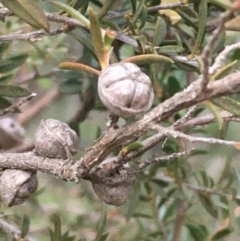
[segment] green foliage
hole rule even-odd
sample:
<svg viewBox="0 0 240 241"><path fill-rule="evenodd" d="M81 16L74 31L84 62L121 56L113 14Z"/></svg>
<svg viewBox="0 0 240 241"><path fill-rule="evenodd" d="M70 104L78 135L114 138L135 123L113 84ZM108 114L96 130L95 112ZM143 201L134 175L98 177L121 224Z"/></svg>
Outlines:
<svg viewBox="0 0 240 241"><path fill-rule="evenodd" d="M16 16L5 16L1 26L1 35L7 35L22 30L26 33L36 31L32 27L49 32L53 31L51 36L40 37L36 36L26 41L15 40L3 42L0 36L0 109L4 110L23 97L27 97L34 91L40 96L35 103L41 103L52 97L51 102L40 108L30 122L24 122L29 139L33 139L36 127L41 119L56 117L70 123L72 128L77 131L81 138L81 149L76 159L80 158L105 129L106 117L106 110L97 95L97 77L100 67L104 68L108 63L131 62L140 66L145 73L151 77L155 94L154 107L181 91L199 76L203 68L202 52L212 34L209 30L212 26L211 19L216 20L220 14L230 7L231 1L225 0L195 0L183 1L185 5L150 12L149 7L172 4L179 1L157 0L124 0L120 1L106 0L74 0L53 2L25 0L0 1ZM154 163L138 174L130 198L123 206L118 208L102 204L93 192L89 182L82 180L80 184L64 182L53 177L39 173L39 188L24 205L10 209L1 205L2 218L15 225L19 230L19 238L24 239L29 235L44 241L97 241L114 240L118 241L139 240L162 240L171 241L176 231L176 223L181 216L181 241L226 240L229 236L233 241L239 238L239 199L240 169L237 154L233 151L220 146L195 145L196 151L189 157L174 158L173 160ZM239 124L226 124L220 113L223 109L239 117L240 111L239 96L227 96L201 103L194 113L195 118L212 112L218 122L205 127L192 127L185 132L202 136L219 136L223 139L239 139ZM159 143L140 157L130 162L131 167L156 156L163 156L186 149L189 144L182 140L167 138L163 143ZM216 81L239 69L239 50L236 50L210 79ZM239 32L231 33L223 31L212 49L213 57L210 62L214 60L227 44L238 42ZM120 153L124 159L125 154L140 150L144 147L142 141L156 133L151 129L135 142L116 148L112 154ZM73 26L63 23L51 24L51 30L49 26L50 19L45 16L44 11L53 13L63 18L70 17L79 22ZM169 127L178 119L184 116L188 110L184 109L159 124ZM226 30L239 31L239 14L234 12L236 16L226 24ZM13 240L12 236L0 228L0 240ZM32 101L22 112L32 111ZM58 89L57 97L48 94ZM54 35L56 29L64 34ZM126 122L135 121L136 116ZM121 120L120 125L126 124Z"/></svg>

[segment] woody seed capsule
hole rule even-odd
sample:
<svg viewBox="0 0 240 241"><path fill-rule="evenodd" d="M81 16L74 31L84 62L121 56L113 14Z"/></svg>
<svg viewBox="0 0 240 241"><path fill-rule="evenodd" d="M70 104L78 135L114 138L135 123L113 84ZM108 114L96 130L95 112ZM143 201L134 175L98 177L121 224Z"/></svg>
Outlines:
<svg viewBox="0 0 240 241"><path fill-rule="evenodd" d="M150 78L144 73L141 70L138 66L132 63L122 63L110 65L103 69L100 74L98 80L98 93L100 98L104 104L110 111L119 116L125 118L141 113L143 113L147 111L151 108L154 96L153 90Z"/></svg>
<svg viewBox="0 0 240 241"><path fill-rule="evenodd" d="M67 159L65 158L71 159L72 155L76 154L78 150L78 137L75 131L70 128L67 124L55 119L48 119L46 120L42 120L35 134L35 149L37 153L41 156L52 158L58 158Z"/></svg>

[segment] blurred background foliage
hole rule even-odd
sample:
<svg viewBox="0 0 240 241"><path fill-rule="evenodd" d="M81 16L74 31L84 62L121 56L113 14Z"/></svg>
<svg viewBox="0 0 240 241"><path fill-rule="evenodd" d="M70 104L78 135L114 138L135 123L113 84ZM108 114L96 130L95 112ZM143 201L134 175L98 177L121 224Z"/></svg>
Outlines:
<svg viewBox="0 0 240 241"><path fill-rule="evenodd" d="M22 230L23 236L29 231L30 235L42 241L105 240L125 241L129 240L155 240L188 241L239 240L240 232L240 210L236 196L239 191L240 173L239 154L230 148L216 145L194 145L197 150L192 157L155 164L138 174L131 197L122 207L116 207L103 204L94 193L90 182L84 181L79 184L65 182L43 173L38 172L39 188L23 205L7 208L1 203L1 216L10 223L15 223ZM52 36L41 37L35 41L16 40L10 41L0 41L0 109L6 108L31 92L37 93L37 97L21 106L19 114L12 114L26 129L27 136L25 142L31 143L36 129L41 119L54 118L67 122L77 131L80 137L80 151L75 158L79 158L85 151L104 130L108 112L98 98L96 89L97 77L83 72L61 70L57 66L63 61L80 62L100 70L91 42L91 36L87 28L68 29L64 24L49 21L51 30L62 26L66 28L65 33ZM221 13L231 6L231 0L189 0L183 5L176 8L159 10L151 12L146 9L153 6L178 3L178 0L67 0L59 1L75 9L88 18L88 10L90 6L98 16L101 27L108 27L120 33L127 33L137 41L137 47L117 39L113 42L114 52L112 62L147 53L164 55L172 59L175 63L160 61L151 65L142 63L141 68L152 78L155 92L154 105L157 105L181 90L197 78L200 71L199 65L190 55L199 55L209 39ZM203 127L192 128L189 133L226 139L239 140L239 124L228 124L218 121L218 123ZM138 163L155 154L164 155L183 150L190 144L170 138L166 142L157 145L134 162ZM14 15L1 18L1 35L15 33L36 31L37 30ZM240 40L239 27L236 22L229 25L219 39L213 51L214 58L227 45ZM238 69L240 52L236 50L227 60L225 70L218 74L223 76ZM70 15L47 1L37 0L38 6L47 12ZM220 109L217 104L211 110L206 103L201 103L194 115L202 115L212 111L216 116ZM161 124L168 126L185 114L187 110L182 110ZM7 241L15 240L12 236L0 229L0 238ZM87 104L86 116L79 118L78 114L86 100L90 100ZM117 17L117 12L130 11ZM239 96L231 96L238 102ZM180 238L175 236L182 230ZM120 120L120 125L124 124L125 120ZM143 138L153 133L149 132ZM146 51L145 45L150 46Z"/></svg>

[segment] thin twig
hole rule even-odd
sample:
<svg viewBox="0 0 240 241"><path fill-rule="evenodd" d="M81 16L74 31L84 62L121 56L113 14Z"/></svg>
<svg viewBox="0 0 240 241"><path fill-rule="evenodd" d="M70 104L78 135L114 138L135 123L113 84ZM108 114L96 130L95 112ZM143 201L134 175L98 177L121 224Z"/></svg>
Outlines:
<svg viewBox="0 0 240 241"><path fill-rule="evenodd" d="M197 107L197 105L193 105L195 106L190 107L187 112L183 117L178 120L173 124L174 128L178 128L176 127L181 126L184 125L182 124L188 121L193 118L193 115Z"/></svg>
<svg viewBox="0 0 240 241"><path fill-rule="evenodd" d="M62 94L56 89L50 91L34 104L29 107L22 113L18 115L17 120L21 125L27 125L28 122L35 116L40 112L47 107L57 98Z"/></svg>
<svg viewBox="0 0 240 241"><path fill-rule="evenodd" d="M211 59L211 55L212 51L214 48L215 43L220 35L224 29L224 25L227 20L229 20L229 17L232 13L232 11L228 10L227 11L223 13L220 15L220 19L218 27L214 30L212 35L209 41L205 47L202 53L203 68L202 73L202 90L203 92L206 88L209 82L209 67Z"/></svg>
<svg viewBox="0 0 240 241"><path fill-rule="evenodd" d="M33 42L39 41L41 38L42 37L47 36L51 36L60 34L65 32L66 30L63 28L60 28L53 30L48 33L44 30L39 30L28 33L22 33L22 31L18 31L15 33L13 33L5 35L1 35L0 38L0 42L3 42L17 40L27 40Z"/></svg>
<svg viewBox="0 0 240 241"><path fill-rule="evenodd" d="M225 46L224 50L220 53L218 55L215 60L213 65L209 68L209 74L212 75L216 74L219 69L223 66L225 60L226 60L229 53L234 50L240 48L240 42L236 43L231 45Z"/></svg>
<svg viewBox="0 0 240 241"><path fill-rule="evenodd" d="M165 156L157 157L154 156L139 164L136 170L138 171L142 170L147 167L147 166L152 164L155 163L168 161L176 158L180 158L187 155L191 155L195 150L194 147L193 149L184 151L183 152L173 153L169 155Z"/></svg>
<svg viewBox="0 0 240 241"><path fill-rule="evenodd" d="M23 104L31 100L37 95L36 93L32 93L32 94L24 98L19 102L15 104L13 104L9 107L3 110L0 115L2 116L10 112L14 112Z"/></svg>
<svg viewBox="0 0 240 241"><path fill-rule="evenodd" d="M221 144L223 145L235 147L235 148L240 145L240 142L230 141L222 140L214 138L196 137L185 134L179 131L173 130L172 130L169 128L164 128L159 125L152 126L154 127L152 128L155 129L167 136L170 136L174 138L180 138L185 139L193 143L196 142L206 143L213 144Z"/></svg>
<svg viewBox="0 0 240 241"><path fill-rule="evenodd" d="M176 218L174 227L173 236L172 240L170 241L181 241L181 238L182 228L184 224L185 215L187 210L189 207L189 205L186 205L183 200L179 199L177 203Z"/></svg>

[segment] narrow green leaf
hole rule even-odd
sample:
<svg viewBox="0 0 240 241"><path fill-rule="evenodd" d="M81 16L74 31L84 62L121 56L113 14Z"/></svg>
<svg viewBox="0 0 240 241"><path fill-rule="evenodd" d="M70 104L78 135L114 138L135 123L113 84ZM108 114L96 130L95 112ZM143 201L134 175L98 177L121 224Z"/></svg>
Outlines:
<svg viewBox="0 0 240 241"><path fill-rule="evenodd" d="M153 40L153 46L159 46L165 38L167 33L167 29L166 22L159 16L158 15L155 27L154 35Z"/></svg>
<svg viewBox="0 0 240 241"><path fill-rule="evenodd" d="M43 11L38 5L35 1L29 0L0 0L1 3L5 6L12 12L21 19L37 29L43 29L48 32L49 32L50 28L48 20Z"/></svg>
<svg viewBox="0 0 240 241"><path fill-rule="evenodd" d="M145 48L147 41L147 40L146 36L142 35L139 36L135 37L134 37L138 44L138 47L140 51L140 53L144 54L145 52Z"/></svg>
<svg viewBox="0 0 240 241"><path fill-rule="evenodd" d="M54 226L54 229L52 234L53 236L51 237L53 237L52 241L61 241L61 222L60 217L56 214L55 213L51 215L50 218L50 219Z"/></svg>
<svg viewBox="0 0 240 241"><path fill-rule="evenodd" d="M136 9L137 5L136 7L136 0L131 0L132 10L133 13L135 13Z"/></svg>
<svg viewBox="0 0 240 241"><path fill-rule="evenodd" d="M136 10L134 13L132 20L133 25L135 25L136 22L138 18L139 18L142 11L143 5L144 7L144 2L146 1L142 0L139 0L138 3Z"/></svg>
<svg viewBox="0 0 240 241"><path fill-rule="evenodd" d="M96 54L98 58L100 64L103 69L105 67L109 64L105 62L104 45L102 33L97 17L94 13L92 9L90 9L89 12L90 26L90 30L92 38L92 43Z"/></svg>
<svg viewBox="0 0 240 241"><path fill-rule="evenodd" d="M30 221L29 216L25 215L23 217L21 228L21 233L20 237L23 238L28 234L30 226Z"/></svg>
<svg viewBox="0 0 240 241"><path fill-rule="evenodd" d="M216 41L214 45L214 48L212 52L213 54L215 53L219 53L223 50L225 46L226 36L226 31L224 31L220 33L217 40Z"/></svg>
<svg viewBox="0 0 240 241"><path fill-rule="evenodd" d="M11 61L15 63L15 66L19 66L25 62L28 57L28 54L26 53L22 53L20 54L9 56L10 57L6 59L9 61Z"/></svg>
<svg viewBox="0 0 240 241"><path fill-rule="evenodd" d="M94 241L100 241L102 236L104 233L106 225L106 221L107 209L107 205L105 204L103 204L103 207L99 223L98 222L97 230L96 239L95 237Z"/></svg>
<svg viewBox="0 0 240 241"><path fill-rule="evenodd" d="M198 64L199 69L202 71L203 69L203 62L201 57L197 55L195 55L196 60Z"/></svg>
<svg viewBox="0 0 240 241"><path fill-rule="evenodd" d="M138 24L138 31L140 31L145 25L148 19L148 14L147 7L144 5L142 8L142 9L139 20L140 22L140 24Z"/></svg>
<svg viewBox="0 0 240 241"><path fill-rule="evenodd" d="M212 102L219 107L235 115L240 116L240 102L237 101L229 97L221 97L219 98L213 99Z"/></svg>
<svg viewBox="0 0 240 241"><path fill-rule="evenodd" d="M197 37L193 49L192 53L190 57L190 58L197 54L201 46L204 35L207 19L208 8L207 1L208 0L201 0L201 2L199 8L200 8L199 11L198 29Z"/></svg>
<svg viewBox="0 0 240 241"><path fill-rule="evenodd" d="M176 40L177 46L183 46L183 43L181 38L179 34L177 33L175 33Z"/></svg>
<svg viewBox="0 0 240 241"><path fill-rule="evenodd" d="M167 45L169 46L164 46L160 47L158 51L159 53L170 54L179 53L185 50L184 49L182 46L172 45Z"/></svg>
<svg viewBox="0 0 240 241"><path fill-rule="evenodd" d="M82 71L93 74L98 75L100 74L100 71L91 67L90 66L79 63L69 62L63 62L59 64L58 68L63 69L76 71L80 71L80 72Z"/></svg>
<svg viewBox="0 0 240 241"><path fill-rule="evenodd" d="M11 97L16 97L16 98L29 96L31 93L31 92L21 87L12 85L0 85L0 96Z"/></svg>
<svg viewBox="0 0 240 241"><path fill-rule="evenodd" d="M224 121L222 117L219 112L219 111L214 104L210 101L206 101L204 102L205 104L210 110L216 119L218 123L219 129L221 132L223 129L223 127Z"/></svg>
<svg viewBox="0 0 240 241"><path fill-rule="evenodd" d="M191 224L187 224L186 227L188 230L191 236L193 237L194 241L202 241L206 239L207 235L207 230L205 226L201 225L197 224L199 225Z"/></svg>
<svg viewBox="0 0 240 241"><path fill-rule="evenodd" d="M20 54L13 56L9 57L8 59L0 60L0 73L3 73L13 70L23 64L26 60L28 56L27 54L23 53L24 54Z"/></svg>
<svg viewBox="0 0 240 241"><path fill-rule="evenodd" d="M177 26L180 30L191 38L194 39L195 37L194 31L193 28L192 28L185 24L181 22L177 23Z"/></svg>
<svg viewBox="0 0 240 241"><path fill-rule="evenodd" d="M107 238L109 234L109 232L106 232L102 234L99 240L100 241L105 241Z"/></svg>
<svg viewBox="0 0 240 241"><path fill-rule="evenodd" d="M10 44L10 42L1 42L0 45L0 55L2 58L3 53L9 48Z"/></svg>
<svg viewBox="0 0 240 241"><path fill-rule="evenodd" d="M211 241L219 241L221 240L225 237L229 235L232 231L230 228L225 228L227 229L223 229L217 232L211 239Z"/></svg>
<svg viewBox="0 0 240 241"><path fill-rule="evenodd" d="M121 63L126 62L130 62L141 65L142 64L163 63L161 62L174 63L174 61L168 57L162 55L148 54L142 54L144 55L139 55L130 57L121 61Z"/></svg>
<svg viewBox="0 0 240 241"><path fill-rule="evenodd" d="M194 66L194 65L191 64L186 61L185 62L175 61L175 65L181 69L188 71L193 71L199 74L200 74L200 72L199 68Z"/></svg>
<svg viewBox="0 0 240 241"><path fill-rule="evenodd" d="M206 171L200 171L200 173L203 183L204 187L209 187L209 188L213 187L214 183L211 177L207 176Z"/></svg>
<svg viewBox="0 0 240 241"><path fill-rule="evenodd" d="M6 99L0 96L0 110L5 110L3 109L7 108L12 105L12 103Z"/></svg>
<svg viewBox="0 0 240 241"><path fill-rule="evenodd" d="M129 201L129 204L127 210L127 214L125 216L127 221L129 221L133 216L137 208L139 203L138 198L139 200L139 195L141 188L140 181L135 181L133 191L131 195L131 197Z"/></svg>
<svg viewBox="0 0 240 241"><path fill-rule="evenodd" d="M158 208L162 207L169 199L170 201L171 196L175 193L176 189L177 188L171 188L168 192L167 190L166 196L161 198L161 199L158 204Z"/></svg>
<svg viewBox="0 0 240 241"><path fill-rule="evenodd" d="M215 208L210 196L205 195L198 193L199 198L203 206L210 215L215 218L218 218L218 213L216 209L217 208Z"/></svg>
<svg viewBox="0 0 240 241"><path fill-rule="evenodd" d="M154 218L150 215L142 213L135 213L133 216L136 218L141 218L148 219L152 219Z"/></svg>
<svg viewBox="0 0 240 241"><path fill-rule="evenodd" d="M79 42L85 47L86 47L96 60L97 60L97 57L95 53L94 48L91 42L91 35L83 29L79 29L76 31L72 31L68 34L71 36Z"/></svg>
<svg viewBox="0 0 240 241"><path fill-rule="evenodd" d="M160 99L161 98L163 94L163 90L158 77L159 69L159 65L155 63L150 65L150 77L152 81L154 90L156 95L156 97Z"/></svg>
<svg viewBox="0 0 240 241"><path fill-rule="evenodd" d="M232 4L231 0L210 0L209 2L212 4L216 5L224 9L225 9L225 10L230 8Z"/></svg>
<svg viewBox="0 0 240 241"><path fill-rule="evenodd" d="M180 15L187 25L193 27L195 29L197 29L198 19L197 13L191 8L187 6L181 6L176 9L177 13Z"/></svg>
<svg viewBox="0 0 240 241"><path fill-rule="evenodd" d="M0 82L3 82L11 78L13 75L12 73L8 73L6 74L0 74Z"/></svg>
<svg viewBox="0 0 240 241"><path fill-rule="evenodd" d="M62 10L66 12L81 22L85 27L90 28L90 23L88 19L79 12L73 8L69 6L66 4L59 2L52 1L50 2L53 6L54 5L58 7Z"/></svg>
<svg viewBox="0 0 240 241"><path fill-rule="evenodd" d="M167 208L165 214L164 212L163 218L162 218L164 222L168 220L170 218L172 218L176 209L178 201L177 199L174 199L171 203Z"/></svg>
<svg viewBox="0 0 240 241"><path fill-rule="evenodd" d="M106 0L103 5L103 6L100 10L98 14L98 18L99 20L103 18L110 9L115 2L115 0Z"/></svg>
<svg viewBox="0 0 240 241"><path fill-rule="evenodd" d="M221 68L213 77L214 80L216 80L220 79L233 72L237 66L236 65L238 62L238 60L236 60L232 62Z"/></svg>

